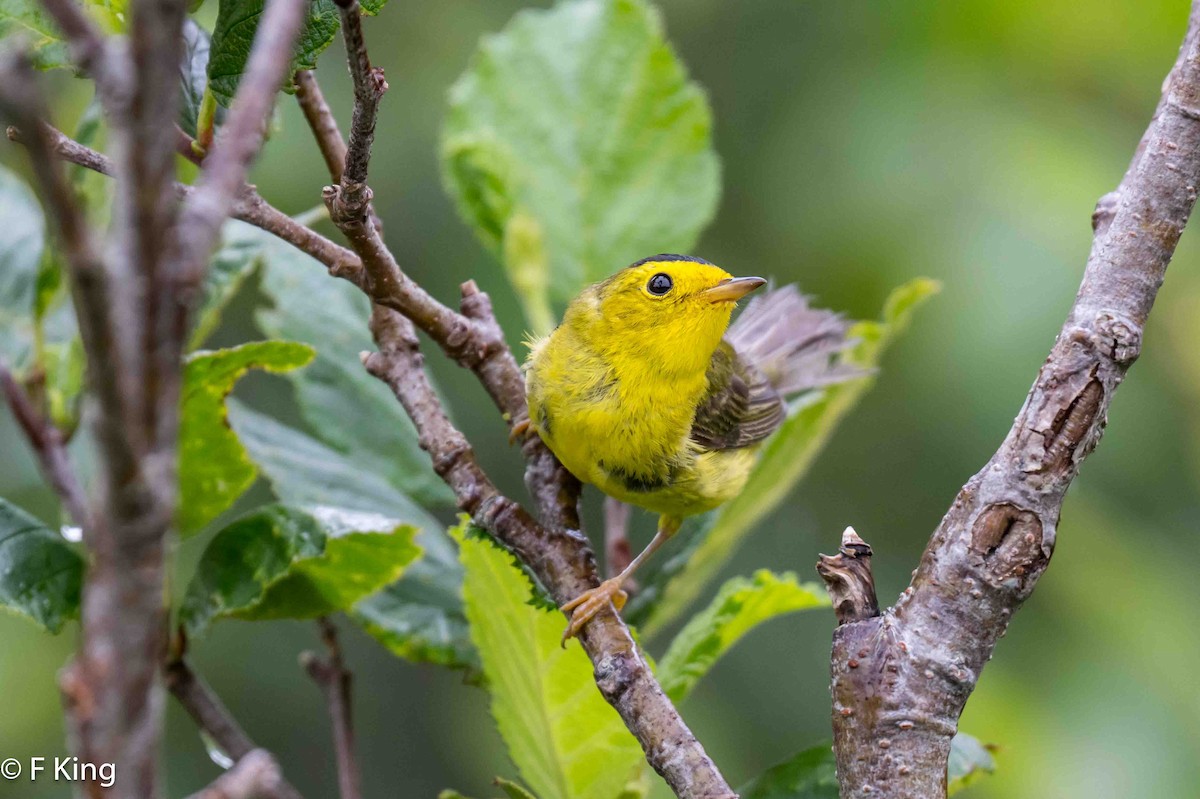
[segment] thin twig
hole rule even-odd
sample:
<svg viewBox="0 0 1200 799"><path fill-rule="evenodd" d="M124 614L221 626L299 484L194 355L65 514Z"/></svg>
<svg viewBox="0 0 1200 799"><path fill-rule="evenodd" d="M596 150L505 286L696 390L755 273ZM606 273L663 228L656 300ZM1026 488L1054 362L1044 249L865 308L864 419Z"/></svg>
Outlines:
<svg viewBox="0 0 1200 799"><path fill-rule="evenodd" d="M240 762L255 751L261 751L243 730L219 698L201 677L194 672L184 658L180 656L172 659L163 666L163 679L166 687L195 722L196 726L215 742L227 756L236 762ZM280 776L277 794L282 799L301 799L299 792Z"/></svg>
<svg viewBox="0 0 1200 799"><path fill-rule="evenodd" d="M344 665L336 627L328 618L322 618L317 621L321 636L328 655L324 659L312 652L302 652L301 663L307 673L318 685L324 694L331 720L338 778L340 799L361 799L361 775L355 751L352 715L352 674Z"/></svg>
<svg viewBox="0 0 1200 799"><path fill-rule="evenodd" d="M343 170L340 178L341 192L338 198L339 216L345 217L363 212L370 199L367 179L379 103L388 88L382 68L372 67L362 28L362 14L358 0L336 0L341 15L343 35L354 91L354 102L349 140Z"/></svg>
<svg viewBox="0 0 1200 799"><path fill-rule="evenodd" d="M71 518L86 534L90 534L91 524L87 499L68 458L62 432L47 418L37 410L25 390L4 362L0 359L0 387L15 418L29 442L38 461L43 476L58 495Z"/></svg>
<svg viewBox="0 0 1200 799"><path fill-rule="evenodd" d="M1062 501L1081 464L1099 441L1113 394L1140 353L1143 329L1177 243L1195 203L1200 182L1200 41L1195 10L1183 54L1166 83L1166 96L1116 194L1115 212L1107 226L1101 222L1075 303L1020 412L1003 443L984 468L967 482L933 535L910 584L893 607L880 615L842 624L835 632L831 659L834 739L841 796L881 799L941 799L945 796L947 758L960 714L1012 616L1033 591L1053 553Z"/></svg>
<svg viewBox="0 0 1200 799"><path fill-rule="evenodd" d="M326 165L331 180L335 183L340 183L346 160L347 148L335 118L312 71L308 70L300 70L295 73L294 80L297 100L312 131Z"/></svg>
<svg viewBox="0 0 1200 799"><path fill-rule="evenodd" d="M365 274L357 255L272 206L251 187L245 186L242 194L234 203L231 214L234 218L256 226L287 242L324 264L334 276L342 278L365 290ZM115 169L113 162L105 155L77 142L52 126L43 123L39 126L44 131L55 154L61 159L111 177ZM8 138L16 143L29 144L29 137L20 129L12 125L7 131ZM175 183L176 196L186 200L196 189L181 183Z"/></svg>
<svg viewBox="0 0 1200 799"><path fill-rule="evenodd" d="M188 799L283 799L288 794L280 788L284 785L279 766L272 755L264 750L256 749L248 753L233 766L201 791L191 795Z"/></svg>

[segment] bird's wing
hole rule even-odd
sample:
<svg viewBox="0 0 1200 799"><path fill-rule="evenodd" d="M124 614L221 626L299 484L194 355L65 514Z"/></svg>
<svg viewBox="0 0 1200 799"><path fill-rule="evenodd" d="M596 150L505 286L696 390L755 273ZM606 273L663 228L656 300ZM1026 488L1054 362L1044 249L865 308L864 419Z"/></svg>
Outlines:
<svg viewBox="0 0 1200 799"><path fill-rule="evenodd" d="M708 451L743 447L764 440L781 425L786 415L784 404L779 394L765 375L738 354L728 342L722 341L713 356L707 372L708 388L697 408L689 438Z"/></svg>

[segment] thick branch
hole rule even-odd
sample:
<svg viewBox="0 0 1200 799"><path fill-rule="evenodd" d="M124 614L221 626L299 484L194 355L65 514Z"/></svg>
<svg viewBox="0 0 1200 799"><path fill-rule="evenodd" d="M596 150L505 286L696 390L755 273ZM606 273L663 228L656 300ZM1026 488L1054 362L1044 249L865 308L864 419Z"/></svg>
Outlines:
<svg viewBox="0 0 1200 799"><path fill-rule="evenodd" d="M208 786L190 797L188 799L281 799L287 795L282 788L284 784L278 764L266 750L256 749L248 753L231 768Z"/></svg>
<svg viewBox="0 0 1200 799"><path fill-rule="evenodd" d="M909 588L883 616L841 625L835 632L832 659L833 724L842 796L857 799L940 799L945 796L947 758L957 719L1013 613L1032 592L1053 552L1060 509L1066 490L1101 436L1113 393L1140 352L1143 328L1168 264L1196 200L1200 177L1200 48L1190 35L1185 53L1168 79L1165 100L1144 138L1143 152L1118 188L1115 214L1094 245L1074 305L1007 438L986 466L968 482L933 535Z"/></svg>
<svg viewBox="0 0 1200 799"><path fill-rule="evenodd" d="M352 674L344 665L336 627L327 617L317 621L328 656L324 659L312 652L304 652L301 657L301 662L307 673L318 685L325 696L332 726L338 777L340 799L361 799L361 775L355 752L352 716Z"/></svg>
<svg viewBox="0 0 1200 799"><path fill-rule="evenodd" d="M163 677L166 687L191 717L199 729L206 734L235 762L240 763L255 752L262 752L241 728L218 697L199 675L194 672L182 657L176 657L163 665ZM299 793L280 775L278 779L278 787L273 795L285 799L302 799Z"/></svg>

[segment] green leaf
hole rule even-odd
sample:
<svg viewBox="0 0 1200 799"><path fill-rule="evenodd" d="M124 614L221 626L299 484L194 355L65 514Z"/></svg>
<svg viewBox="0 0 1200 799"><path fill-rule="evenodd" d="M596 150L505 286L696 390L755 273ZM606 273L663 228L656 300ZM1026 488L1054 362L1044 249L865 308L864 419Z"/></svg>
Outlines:
<svg viewBox="0 0 1200 799"><path fill-rule="evenodd" d="M58 633L66 621L78 615L84 567L84 560L62 538L29 514L4 500L0 500L0 607L30 620L48 632Z"/></svg>
<svg viewBox="0 0 1200 799"><path fill-rule="evenodd" d="M782 427L767 441L745 488L736 498L713 512L689 519L659 557L650 561L639 575L640 592L631 599L624 616L649 636L680 615L699 595L758 522L778 506L807 471L836 428L876 380L873 374L811 392L798 399ZM844 355L845 361L868 370L876 369L888 345L905 330L916 307L940 289L938 282L920 277L894 290L885 303L882 321L858 321L849 334L859 342Z"/></svg>
<svg viewBox="0 0 1200 799"><path fill-rule="evenodd" d="M202 288L203 293L195 317L195 322L189 341L189 349L199 348L218 327L225 308L262 262L262 251L263 239L256 235L238 235L250 226L240 227L241 223L229 222L223 229L222 245L210 260Z"/></svg>
<svg viewBox="0 0 1200 799"><path fill-rule="evenodd" d="M827 744L802 751L792 758L769 769L740 788L737 792L742 799L838 799L839 791L835 772L836 764L831 745Z"/></svg>
<svg viewBox="0 0 1200 799"><path fill-rule="evenodd" d="M46 237L44 218L39 204L33 193L15 173L0 166L0 356L18 373L25 371L32 362L35 337L34 313L37 306L39 277L43 269L43 252Z"/></svg>
<svg viewBox="0 0 1200 799"><path fill-rule="evenodd" d="M209 87L221 106L229 108L243 73L265 4L263 0L221 0L212 36L211 53L208 65ZM299 35L288 76L301 69L315 69L318 57L332 42L340 26L339 10L333 0L312 0L304 23ZM362 12L368 15L376 15L387 0L367 0L361 3ZM290 84L284 88L290 91Z"/></svg>
<svg viewBox="0 0 1200 799"><path fill-rule="evenodd" d="M994 773L996 766L992 753L994 747L983 744L971 735L960 732L955 735L952 743L948 766L948 793L953 794L973 783L981 776Z"/></svg>
<svg viewBox="0 0 1200 799"><path fill-rule="evenodd" d="M0 40L22 35L30 47L35 66L41 69L52 69L72 66L68 47L61 32L37 0L0 0ZM115 0L83 0L82 5L84 10L100 27L103 32L114 33L124 30L124 4Z"/></svg>
<svg viewBox="0 0 1200 799"><path fill-rule="evenodd" d="M222 617L249 620L312 618L348 609L360 599L396 579L421 553L413 540L417 528L379 515L318 506L304 509L275 505L261 509L232 523L215 536L203 554L183 603L180 617L190 633L197 634Z"/></svg>
<svg viewBox="0 0 1200 799"><path fill-rule="evenodd" d="M800 584L794 572L778 575L766 570L759 570L752 578L736 577L725 583L707 608L692 618L675 638L658 665L657 674L663 689L674 702L682 701L719 658L756 626L779 615L830 604L825 591L813 583Z"/></svg>
<svg viewBox="0 0 1200 799"><path fill-rule="evenodd" d="M197 121L200 116L207 82L207 72L211 46L211 37L201 26L189 17L185 22L183 32L184 53L180 66L180 85L182 99L180 109L180 127L193 138L197 136Z"/></svg>
<svg viewBox="0 0 1200 799"><path fill-rule="evenodd" d="M254 481L257 471L227 421L225 400L239 378L254 367L280 373L303 366L313 358L313 351L306 345L294 342L266 341L246 344L229 349L194 353L187 361L182 392L179 444L179 507L177 513L177 525L182 537L193 535L232 504Z"/></svg>
<svg viewBox="0 0 1200 799"><path fill-rule="evenodd" d="M485 37L469 68L452 88L441 146L444 180L465 221L504 264L535 330L546 333L555 309L563 307L585 284L604 278L618 268L655 252L687 252L714 213L719 195L719 164L711 142L711 116L707 101L665 39L660 14L641 0L566 0L547 10L520 11L500 34Z"/></svg>
<svg viewBox="0 0 1200 799"><path fill-rule="evenodd" d="M0 0L0 38L5 39L22 34L28 43L36 66L42 69L67 67L71 64L67 46L59 30L37 0Z"/></svg>
<svg viewBox="0 0 1200 799"><path fill-rule="evenodd" d="M642 762L642 751L613 708L606 703L594 685L592 664L579 646L562 647L560 642L566 619L560 613L543 610L528 604L532 584L513 563L512 556L484 538L466 536L459 532L460 558L465 569L464 600L472 638L479 652L492 701L490 706L502 737L524 781L536 795L550 799L611 799L621 793Z"/></svg>
<svg viewBox="0 0 1200 799"><path fill-rule="evenodd" d="M831 744L827 743L801 752L794 757L769 769L739 789L740 799L839 799L838 785L835 772L836 763ZM988 748L969 735L960 732L952 739L948 772L948 791L951 795L984 773L991 774L996 767Z"/></svg>
<svg viewBox="0 0 1200 799"><path fill-rule="evenodd" d="M373 471L417 500L428 505L454 506L453 495L431 468L428 455L419 448L412 423L390 390L363 369L358 353L375 349L367 327L371 308L365 296L348 282L331 278L323 265L258 229L242 224L227 226L230 247L246 241L260 245L261 291L273 301L274 307L256 313L256 321L269 337L306 342L318 352L310 367L290 377L304 420L332 447L350 456L359 469Z"/></svg>
<svg viewBox="0 0 1200 799"><path fill-rule="evenodd" d="M251 457L268 478L276 495L291 505L322 504L404 518L421 528L416 540L425 553L402 578L357 604L351 612L352 618L393 653L410 660L473 669L479 661L470 642L461 599L462 571L455 548L440 524L421 509L410 498L378 476L312 438L230 400L229 407L232 424Z"/></svg>

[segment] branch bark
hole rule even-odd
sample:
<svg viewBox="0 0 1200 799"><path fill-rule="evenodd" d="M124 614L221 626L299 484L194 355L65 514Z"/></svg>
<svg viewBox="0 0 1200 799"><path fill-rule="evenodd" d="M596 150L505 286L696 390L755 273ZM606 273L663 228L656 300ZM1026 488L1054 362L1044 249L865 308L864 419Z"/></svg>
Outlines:
<svg viewBox="0 0 1200 799"><path fill-rule="evenodd" d="M189 799L283 799L287 795L281 788L283 782L279 766L273 757L264 750L257 749L250 752L207 787L192 795Z"/></svg>
<svg viewBox="0 0 1200 799"><path fill-rule="evenodd" d="M163 676L166 687L194 721L198 728L206 734L236 763L240 763L254 752L262 752L243 730L218 697L201 677L194 672L181 655L164 663ZM303 799L298 791L280 775L274 796L284 799Z"/></svg>
<svg viewBox="0 0 1200 799"><path fill-rule="evenodd" d="M352 673L345 667L336 627L329 618L321 618L317 622L328 657L322 658L311 651L301 654L301 663L308 674L321 689L325 697L331 720L337 769L340 799L361 799L361 773L355 752L352 716Z"/></svg>
<svg viewBox="0 0 1200 799"><path fill-rule="evenodd" d="M68 459L64 438L61 431L37 409L26 391L4 362L0 359L0 389L3 393L13 415L33 450L44 478L56 492L73 521L86 531L91 529L90 515L87 498Z"/></svg>
<svg viewBox="0 0 1200 799"><path fill-rule="evenodd" d="M932 537L912 581L895 604L881 615L846 621L835 630L831 661L834 735L841 797L857 799L940 799L945 796L947 758L959 715L1014 612L1034 589L1053 552L1060 509L1065 492L1101 436L1113 393L1140 352L1143 330L1167 266L1194 205L1200 183L1200 49L1193 24L1179 60L1167 80L1163 101L1119 189L1111 222L1101 222L1075 303L1010 432L986 466L967 482Z"/></svg>

